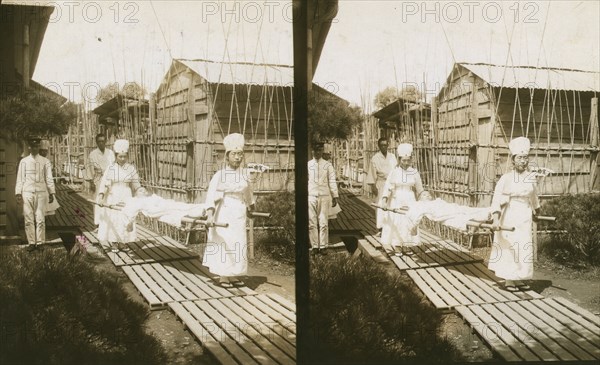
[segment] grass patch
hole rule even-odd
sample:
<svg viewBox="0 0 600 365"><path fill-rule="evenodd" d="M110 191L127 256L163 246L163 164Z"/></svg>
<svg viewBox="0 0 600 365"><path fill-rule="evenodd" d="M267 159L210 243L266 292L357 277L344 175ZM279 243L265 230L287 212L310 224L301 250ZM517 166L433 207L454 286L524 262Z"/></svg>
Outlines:
<svg viewBox="0 0 600 365"><path fill-rule="evenodd" d="M600 218L600 194L578 194L561 196L548 201L542 208L542 215L555 216L557 221L549 224L543 223L540 227L557 231L546 239L540 242L539 253L563 265L578 268L582 266L600 266Z"/></svg>
<svg viewBox="0 0 600 365"><path fill-rule="evenodd" d="M441 315L415 288L411 281L405 276L391 275L382 267L368 258L343 255L330 255L324 258L316 257L311 262L310 318L311 323L310 360L319 363L375 363L388 362L435 363L460 360L460 354L449 341L441 335Z"/></svg>
<svg viewBox="0 0 600 365"><path fill-rule="evenodd" d="M114 274L96 271L90 263L80 259L67 257L63 250L46 250L32 254L19 250L3 256L0 260L0 323L2 327L2 350L0 354L0 363L7 364L165 364L166 355L158 340L144 332L144 323L150 313L146 307L131 300L123 290Z"/></svg>
<svg viewBox="0 0 600 365"><path fill-rule="evenodd" d="M285 191L281 191L275 193L262 196L256 201L256 210L271 213L271 218L259 218L255 219L255 242L258 253L279 261L290 264L295 263L295 241L296 237L295 226L295 196L293 192ZM259 227L267 228L261 230Z"/></svg>

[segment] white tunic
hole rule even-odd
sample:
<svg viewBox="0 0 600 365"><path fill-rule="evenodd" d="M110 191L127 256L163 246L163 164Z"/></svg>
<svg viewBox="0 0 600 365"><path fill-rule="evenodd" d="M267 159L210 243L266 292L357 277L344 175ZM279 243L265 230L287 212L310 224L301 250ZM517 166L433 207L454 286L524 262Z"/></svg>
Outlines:
<svg viewBox="0 0 600 365"><path fill-rule="evenodd" d="M515 231L496 231L488 266L497 276L506 280L527 280L533 277L534 250L532 236L532 211L541 207L537 194L536 179L533 173L527 170L522 173L511 171L503 175L498 182L495 189L491 207L493 212L501 212L500 221L501 226L515 227Z"/></svg>
<svg viewBox="0 0 600 365"><path fill-rule="evenodd" d="M375 202L380 202L381 200L384 185L388 176L397 164L397 160L393 153L387 153L385 157L381 152L377 152L372 158L367 173L365 182L368 184L374 184L378 190L378 194ZM377 228L382 228L383 224L384 211L380 209L377 209L376 216L376 220Z"/></svg>
<svg viewBox="0 0 600 365"><path fill-rule="evenodd" d="M132 164L126 163L121 166L117 163L113 163L107 169L102 178L98 188L98 193L105 193L105 205L115 205L121 203L126 203L141 186L139 177L136 168ZM124 243L137 241L135 223L131 232L127 231L127 225L129 221L126 214L121 211L113 209L106 208L101 211L99 219L98 240L105 242L119 242Z"/></svg>
<svg viewBox="0 0 600 365"><path fill-rule="evenodd" d="M389 203L388 207L393 209L411 205L416 202L416 198L423 190L422 181L420 175L417 170L411 167L405 170L398 166L391 171L383 187L382 198L386 197ZM420 243L419 233L412 235L410 231L411 224L409 219L403 214L388 212L384 215L381 239L382 243L389 244L396 246L414 246ZM379 204L384 205L380 200Z"/></svg>
<svg viewBox="0 0 600 365"><path fill-rule="evenodd" d="M100 181L105 172L108 167L115 162L115 153L110 149L106 148L102 153L98 147L90 152L88 163L86 167L86 179L93 180L96 188L95 195L97 197ZM99 225L99 219L104 208L94 205L94 223Z"/></svg>
<svg viewBox="0 0 600 365"><path fill-rule="evenodd" d="M205 205L207 209L211 207L215 207L214 221L220 223L228 223L228 227L213 227L208 229L207 246L204 253L202 264L207 267L211 273L221 276L238 276L246 274L248 265L246 227L246 216L247 206L252 204L252 187L248 180L249 176L248 170L242 168L234 169L228 167L218 171L212 178L209 184Z"/></svg>

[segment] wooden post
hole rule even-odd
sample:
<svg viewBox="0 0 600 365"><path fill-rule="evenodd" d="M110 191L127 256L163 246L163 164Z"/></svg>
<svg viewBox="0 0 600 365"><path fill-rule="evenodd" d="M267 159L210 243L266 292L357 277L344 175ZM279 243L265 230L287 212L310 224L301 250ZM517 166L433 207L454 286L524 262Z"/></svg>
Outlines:
<svg viewBox="0 0 600 365"><path fill-rule="evenodd" d="M598 97L591 98L591 111L589 123L590 123L590 146L595 147L599 147L599 122L597 110L598 110ZM600 167L600 155L597 150L590 153L590 160L591 164L590 169L590 190L595 190L600 188L600 180L598 177L598 171Z"/></svg>
<svg viewBox="0 0 600 365"><path fill-rule="evenodd" d="M29 83L31 76L30 71L29 42L30 44L29 37L29 25L25 24L23 27L23 67L22 78L23 76L23 85L25 88L29 88Z"/></svg>
<svg viewBox="0 0 600 365"><path fill-rule="evenodd" d="M599 98L595 97L591 99L591 111L589 123L590 123L590 145L597 147L599 146L599 123L597 111L598 111L598 99Z"/></svg>
<svg viewBox="0 0 600 365"><path fill-rule="evenodd" d="M248 251L248 258L250 259L254 259L254 221L251 217L249 220L248 218L248 233L247 237Z"/></svg>

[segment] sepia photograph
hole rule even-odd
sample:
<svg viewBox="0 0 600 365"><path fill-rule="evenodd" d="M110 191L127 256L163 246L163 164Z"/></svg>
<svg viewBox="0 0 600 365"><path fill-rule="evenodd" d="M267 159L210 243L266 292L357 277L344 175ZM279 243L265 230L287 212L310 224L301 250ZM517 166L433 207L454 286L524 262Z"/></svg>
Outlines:
<svg viewBox="0 0 600 365"><path fill-rule="evenodd" d="M80 0L70 1L0 0L0 364L409 364L561 361L598 364L600 356L600 0L405 1L389 0Z"/></svg>

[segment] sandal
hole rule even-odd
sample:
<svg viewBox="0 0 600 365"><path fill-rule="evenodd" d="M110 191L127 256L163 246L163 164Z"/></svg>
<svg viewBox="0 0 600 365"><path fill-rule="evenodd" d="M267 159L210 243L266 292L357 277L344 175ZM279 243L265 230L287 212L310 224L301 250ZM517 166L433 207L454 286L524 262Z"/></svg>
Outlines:
<svg viewBox="0 0 600 365"><path fill-rule="evenodd" d="M218 281L218 285L223 288L233 288L233 284L228 280L225 280L221 279Z"/></svg>
<svg viewBox="0 0 600 365"><path fill-rule="evenodd" d="M245 286L245 283L242 281L238 279L234 280L230 282L234 287L241 287Z"/></svg>
<svg viewBox="0 0 600 365"><path fill-rule="evenodd" d="M521 291L526 291L531 290L531 287L527 284L520 284L522 285L517 285L517 288Z"/></svg>
<svg viewBox="0 0 600 365"><path fill-rule="evenodd" d="M510 292L515 292L519 291L519 288L517 286L513 285L505 285L504 289Z"/></svg>

